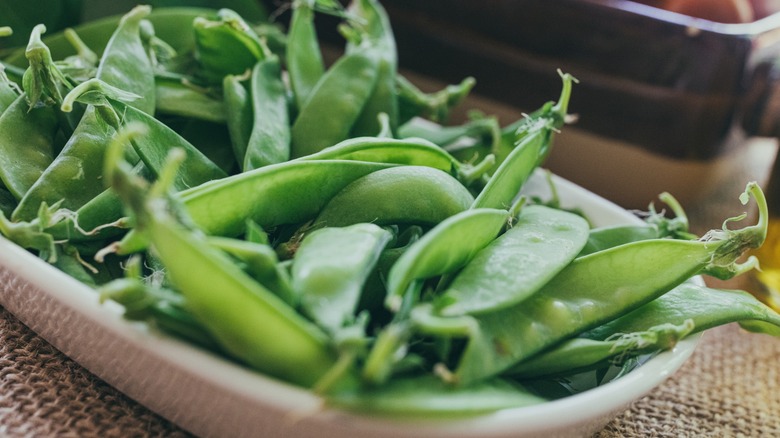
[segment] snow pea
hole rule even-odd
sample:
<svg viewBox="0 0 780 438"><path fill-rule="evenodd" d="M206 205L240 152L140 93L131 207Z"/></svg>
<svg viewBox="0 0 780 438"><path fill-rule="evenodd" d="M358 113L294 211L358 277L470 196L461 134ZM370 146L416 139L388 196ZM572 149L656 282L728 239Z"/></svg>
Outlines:
<svg viewBox="0 0 780 438"><path fill-rule="evenodd" d="M46 29L44 25L38 25L33 28L30 36L30 40L25 51L25 55L28 59L29 67L25 74L23 84L29 100L30 108L39 105L61 105L63 97L73 86L61 71L55 66L49 49L41 40L41 35Z"/></svg>
<svg viewBox="0 0 780 438"><path fill-rule="evenodd" d="M21 94L0 116L0 181L17 200L22 199L34 185L54 159L54 143L55 135L59 127L57 117L54 110L50 107L29 108L26 94ZM35 216L39 205L35 205L36 210L32 212L31 218Z"/></svg>
<svg viewBox="0 0 780 438"><path fill-rule="evenodd" d="M609 338L618 333L626 333L642 330L649 325L665 321L675 324L690 318L695 326L694 332L698 332L729 323L738 322L748 330L780 336L780 315L771 308L760 301L754 296L744 291L712 288L689 282L680 285L665 294L635 310L582 334L586 339L601 340Z"/></svg>
<svg viewBox="0 0 780 438"><path fill-rule="evenodd" d="M160 203L166 203L164 194L167 190L164 184L175 170L166 169L166 175L156 186L148 187L132 174L129 164L122 160L123 148L128 139L120 137L113 142L107 154L107 178L123 199L133 210L137 225L150 240L155 253L164 266L169 280L184 297L188 309L230 355L269 375L282 378L294 384L310 387L328 372L335 362L335 356L329 345L325 334L243 271L222 252L210 246L201 233L188 229L171 216L167 208L177 209L176 204L159 209Z"/></svg>
<svg viewBox="0 0 780 438"><path fill-rule="evenodd" d="M346 51L358 50L359 46L367 44L373 47L376 54L378 64L376 86L364 106L360 115L351 130L351 136L375 135L381 131L381 126L378 115L386 114L389 129L391 133L395 133L398 126L398 102L395 85L398 66L398 56L394 36L388 15L379 2L375 0L356 0L349 5L348 12L353 18L351 22L359 41L348 40Z"/></svg>
<svg viewBox="0 0 780 438"><path fill-rule="evenodd" d="M338 227L363 222L370 222L378 224L419 224L432 225L468 208L473 201L473 197L463 185L450 175L440 170L422 166L398 166L376 171L357 179L344 188L327 203L314 221L316 226Z"/></svg>
<svg viewBox="0 0 780 438"><path fill-rule="evenodd" d="M379 67L376 50L361 48L339 58L333 66L327 70L315 87L294 121L291 130L291 156L295 158L311 154L333 145L348 138L351 130L376 86Z"/></svg>
<svg viewBox="0 0 780 438"><path fill-rule="evenodd" d="M337 334L346 326L355 324L355 312L365 283L385 246L391 238L391 233L376 225L363 223L340 228L325 228L316 230L305 236L296 252L291 268L292 286L299 298L302 311L328 332Z"/></svg>
<svg viewBox="0 0 780 438"><path fill-rule="evenodd" d="M264 59L268 49L253 29L235 12L229 9L220 9L215 20L203 17L195 18L192 25L194 31L196 47L196 58L201 68L200 73L208 83L221 84L225 76L231 74L240 74L253 67L257 61Z"/></svg>
<svg viewBox="0 0 780 438"><path fill-rule="evenodd" d="M285 56L287 70L295 102L297 108L302 108L325 71L325 67L314 24L314 6L315 0L301 0L293 3L293 10L288 33Z"/></svg>
<svg viewBox="0 0 780 438"><path fill-rule="evenodd" d="M441 124L447 120L452 109L464 100L476 84L476 80L472 77L465 78L458 84L450 85L434 93L426 93L421 90L403 75L397 75L395 87L399 103L399 123L404 124L416 117L422 117Z"/></svg>
<svg viewBox="0 0 780 438"><path fill-rule="evenodd" d="M435 314L435 308L428 304L418 306L411 315L417 329L424 333L468 338L467 344L457 362L452 378L463 385L499 373L553 345L635 309L657 298L695 275L702 273L728 278L752 268L755 264L750 261L740 264L736 262L746 250L760 246L766 236L768 222L766 200L757 183L750 183L740 200L746 203L750 194L757 200L760 218L757 224L736 230L723 229L708 234L705 239L695 241L664 239L646 240L619 246L576 259L533 295L517 304L495 311L477 315L453 317L440 317Z"/></svg>
<svg viewBox="0 0 780 438"><path fill-rule="evenodd" d="M686 319L681 324L662 323L642 331L630 331L618 333L604 340L595 340L583 338L575 338L564 342L527 360L522 361L502 374L517 379L547 378L570 375L610 365L618 365L630 357L671 349L682 339L692 333L696 329L692 319Z"/></svg>
<svg viewBox="0 0 780 438"><path fill-rule="evenodd" d="M523 207L512 227L480 251L473 258L454 278L437 302L438 311L441 315L452 316L488 312L514 305L530 297L568 265L578 254L588 238L589 225L585 219L575 214L539 205L531 205Z"/></svg>
<svg viewBox="0 0 780 438"><path fill-rule="evenodd" d="M528 118L516 134L516 147L500 165L475 200L474 207L507 208L511 205L519 190L536 167L540 165L549 153L551 140L554 132L563 125L567 110L574 78L568 74L562 74L563 88L558 102L554 105L547 105L543 111L537 116Z"/></svg>
<svg viewBox="0 0 780 438"><path fill-rule="evenodd" d="M155 111L161 114L178 116L218 123L225 123L227 119L225 103L220 99L212 96L213 91L206 88L199 87L195 85L185 77L165 75L157 75L155 82Z"/></svg>
<svg viewBox="0 0 780 438"><path fill-rule="evenodd" d="M250 91L244 84L251 75L249 69L244 75L226 75L222 84L224 108L225 108L226 122L233 152L236 162L243 164L253 127L254 116Z"/></svg>
<svg viewBox="0 0 780 438"><path fill-rule="evenodd" d="M289 119L286 89L282 79L282 73L280 59L275 55L269 55L264 59L258 62L252 70L251 81L251 94L253 113L253 123L242 167L245 171L271 164L275 164L289 160L290 154L290 135Z"/></svg>
<svg viewBox="0 0 780 438"><path fill-rule="evenodd" d="M387 278L387 289L386 306L392 310L397 311L401 308L401 300L410 285L415 281L429 278L454 271L464 266L481 250L497 237L509 219L509 211L494 209L469 209L447 218L435 226L407 249L392 267Z"/></svg>

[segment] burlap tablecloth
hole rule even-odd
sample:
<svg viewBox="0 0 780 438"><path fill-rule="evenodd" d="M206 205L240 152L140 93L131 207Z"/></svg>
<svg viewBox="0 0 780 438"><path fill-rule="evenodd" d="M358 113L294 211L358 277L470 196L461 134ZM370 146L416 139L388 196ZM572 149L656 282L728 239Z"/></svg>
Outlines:
<svg viewBox="0 0 780 438"><path fill-rule="evenodd" d="M696 351L682 369L653 391L633 404L597 434L597 438L635 437L780 437L780 339L741 332L738 326L728 325L707 332ZM17 437L100 437L189 436L186 432L123 395L56 350L4 310L0 308L0 436ZM719 226L719 221L734 212L736 193L721 193L715 188L689 211L692 223L705 227ZM757 155L758 162L736 167L725 178L731 187L742 184L746 177L763 178L771 156Z"/></svg>

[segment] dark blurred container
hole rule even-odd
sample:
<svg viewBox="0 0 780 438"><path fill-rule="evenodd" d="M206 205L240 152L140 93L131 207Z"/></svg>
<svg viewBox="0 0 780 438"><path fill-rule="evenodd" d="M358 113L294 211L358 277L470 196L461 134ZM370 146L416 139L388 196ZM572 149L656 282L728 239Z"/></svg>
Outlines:
<svg viewBox="0 0 780 438"><path fill-rule="evenodd" d="M616 0L383 0L396 34L402 67L450 83L471 75L477 79L476 94L528 111L557 96L560 85L556 69L571 73L581 81L574 91L571 110L580 115L577 128L670 158L705 161L719 156L735 144L734 136L772 134L779 110L771 104L776 74L774 67L780 48L780 13L746 24L724 24L693 18L630 1Z"/></svg>

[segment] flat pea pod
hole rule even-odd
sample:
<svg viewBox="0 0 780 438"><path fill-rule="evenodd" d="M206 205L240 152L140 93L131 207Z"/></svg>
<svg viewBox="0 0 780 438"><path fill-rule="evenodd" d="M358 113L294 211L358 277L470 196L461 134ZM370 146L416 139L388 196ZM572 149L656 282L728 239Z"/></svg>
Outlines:
<svg viewBox="0 0 780 438"><path fill-rule="evenodd" d="M381 131L381 126L378 115L386 113L389 131L395 133L398 126L398 102L395 85L398 66L398 55L394 36L388 15L380 3L375 0L359 0L351 3L348 12L354 15L353 26L357 27L361 35L359 43L348 42L346 52L354 51L361 44L370 44L376 53L378 65L376 86L351 130L351 136L375 135Z"/></svg>
<svg viewBox="0 0 780 438"><path fill-rule="evenodd" d="M296 160L313 160L336 159L392 163L404 165L412 165L425 166L438 169L455 175L461 167L460 163L445 151L433 143L417 138L400 139L373 137L357 137L348 139L326 148L316 153L299 158Z"/></svg>
<svg viewBox="0 0 780 438"><path fill-rule="evenodd" d="M220 9L217 13L217 19L213 20L203 17L196 17L192 26L195 35L196 49L196 57L201 67L201 73L206 80L211 83L221 84L224 77L229 74L240 74L254 66L257 61L263 59L268 51L261 39L247 23L235 12L229 9Z"/></svg>
<svg viewBox="0 0 780 438"><path fill-rule="evenodd" d="M780 315L771 308L760 301L754 296L744 291L711 288L690 282L685 282L665 294L635 310L582 334L586 339L604 340L617 334L643 330L648 326L664 321L675 324L688 319L692 320L695 326L695 333L721 325L737 322L751 330L780 336ZM756 322L762 322L768 325L761 326Z"/></svg>
<svg viewBox="0 0 780 438"><path fill-rule="evenodd" d="M325 67L314 24L314 17L313 0L297 1L293 3L293 11L287 36L286 53L285 59L290 83L297 108L302 108L324 73Z"/></svg>
<svg viewBox="0 0 780 438"><path fill-rule="evenodd" d="M130 104L135 108L153 115L155 108L155 80L150 59L141 35L141 23L151 12L150 6L135 6L130 12L122 17L117 28L106 45L99 63L96 77L110 85L140 97Z"/></svg>
<svg viewBox="0 0 780 438"><path fill-rule="evenodd" d="M290 156L290 133L287 94L282 78L281 64L279 58L273 54L258 62L252 70L251 81L251 95L253 111L253 123L242 167L244 171L289 160Z"/></svg>
<svg viewBox="0 0 780 438"><path fill-rule="evenodd" d="M344 327L355 323L355 312L365 283L385 246L392 237L390 232L376 225L364 223L341 228L325 228L316 230L305 236L296 252L291 268L292 286L299 299L302 311L330 333L339 333Z"/></svg>
<svg viewBox="0 0 780 438"><path fill-rule="evenodd" d="M249 78L249 74L242 75L225 75L222 86L224 107L226 116L226 122L236 163L244 163L246 152L252 132L254 120L253 105L250 90L244 84Z"/></svg>
<svg viewBox="0 0 780 438"><path fill-rule="evenodd" d="M30 109L25 94L21 94L0 116L0 179L7 189L17 200L22 199L44 172L54 159L54 138L58 128L58 121L54 110L49 107L41 107ZM37 204L36 209L31 216L37 214Z"/></svg>
<svg viewBox="0 0 780 438"><path fill-rule="evenodd" d="M167 115L179 116L219 123L225 123L227 118L225 105L222 100L211 95L209 89L201 89L187 82L183 77L168 77L157 75L155 83L156 112Z"/></svg>
<svg viewBox="0 0 780 438"><path fill-rule="evenodd" d="M568 107L573 79L570 74L562 74L563 88L558 103L550 106L538 116L528 120L524 125L525 129L517 133L517 146L500 165L475 200L474 207L507 208L512 204L520 189L536 167L544 160L549 152L551 139L554 130L562 126Z"/></svg>
<svg viewBox="0 0 780 438"><path fill-rule="evenodd" d="M326 204L314 222L316 226L338 227L363 222L370 222L378 224L435 224L470 207L473 198L469 191L457 180L441 170L422 166L399 166L377 171L362 177L349 184Z"/></svg>
<svg viewBox="0 0 780 438"><path fill-rule="evenodd" d="M457 418L511 408L537 405L546 401L518 384L499 379L476 383L467 387L455 387L446 384L431 376L415 376L395 379L380 387L338 392L326 398L327 405L365 413L393 418Z"/></svg>
<svg viewBox="0 0 780 438"><path fill-rule="evenodd" d="M201 185L181 193L184 204L195 222L209 235L238 236L243 230L246 219L251 219L266 230L278 225L300 223L314 218L328 201L354 180L370 173L393 166L389 164L338 160L288 162L253 170Z"/></svg>
<svg viewBox="0 0 780 438"><path fill-rule="evenodd" d="M509 219L509 211L494 209L469 209L447 218L435 226L407 249L393 265L388 274L386 306L397 312L401 306L401 300L409 286L415 281L455 271L468 263L481 250L497 237Z"/></svg>
<svg viewBox="0 0 780 438"><path fill-rule="evenodd" d="M456 275L439 300L441 307L437 309L441 315L452 316L488 312L514 305L530 297L568 265L578 254L588 239L589 225L585 219L575 214L540 205L524 206L511 228L481 251Z"/></svg>
<svg viewBox="0 0 780 438"><path fill-rule="evenodd" d="M453 379L463 385L495 375L549 347L631 311L655 299L700 273L714 273L726 278L752 268L755 262L749 261L741 265L736 262L745 250L759 246L765 238L768 223L766 200L757 184L751 182L745 191L756 198L760 216L757 224L738 230L720 230L706 240L694 241L666 239L645 240L616 247L576 259L533 295L515 305L484 314L453 317L437 317L433 305L421 305L412 311L412 320L421 332L436 335L468 338L467 344L457 362Z"/></svg>
<svg viewBox="0 0 780 438"><path fill-rule="evenodd" d="M550 378L576 374L625 361L629 357L671 349L682 339L692 333L696 327L692 319L688 319L677 325L670 323L662 323L642 331L632 332L623 332L604 340L595 340L583 338L571 339L514 366L502 374L515 379L527 379Z"/></svg>
<svg viewBox="0 0 780 438"><path fill-rule="evenodd" d="M300 110L291 128L291 156L295 158L311 154L333 145L348 138L353 125L358 118L376 85L378 73L378 64L375 54L369 50L357 50L341 57L324 75L313 90L305 105Z"/></svg>

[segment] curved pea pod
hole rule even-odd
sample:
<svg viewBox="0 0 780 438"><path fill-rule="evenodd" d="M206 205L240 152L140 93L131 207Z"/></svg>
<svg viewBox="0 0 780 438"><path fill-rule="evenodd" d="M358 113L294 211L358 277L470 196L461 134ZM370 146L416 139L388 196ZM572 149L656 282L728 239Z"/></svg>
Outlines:
<svg viewBox="0 0 780 438"><path fill-rule="evenodd" d="M513 226L477 254L455 277L437 302L439 314L450 316L488 312L514 305L533 295L571 262L577 255L588 239L589 225L585 219L575 214L539 205L531 205L523 208Z"/></svg>
<svg viewBox="0 0 780 438"><path fill-rule="evenodd" d="M148 6L143 5L135 7L127 14L122 17L117 28L112 35L104 50L98 66L96 77L108 84L140 97L131 103L132 106L146 113L153 114L155 109L155 85L154 70L143 40L141 34L141 23L150 13L152 9Z"/></svg>
<svg viewBox="0 0 780 438"><path fill-rule="evenodd" d="M505 210L491 209L471 209L456 214L442 221L409 247L392 266L387 277L387 291L386 306L395 312L400 309L402 299L410 285L416 281L455 271L468 263L481 250L497 237L509 219L509 212Z"/></svg>
<svg viewBox="0 0 780 438"><path fill-rule="evenodd" d="M244 171L289 160L290 154L290 133L288 109L285 85L282 80L281 64L278 56L272 55L254 65L251 77L251 94L254 120L242 167Z"/></svg>
<svg viewBox="0 0 780 438"><path fill-rule="evenodd" d="M155 85L156 113L185 117L217 123L225 123L228 119L226 106L222 99L212 96L212 90L197 87L182 77L157 75Z"/></svg>
<svg viewBox="0 0 780 438"><path fill-rule="evenodd" d="M499 379L476 383L467 387L452 387L431 376L409 377L393 380L380 387L361 389L336 393L326 398L326 403L333 406L375 415L406 418L443 418L472 416L502 409L530 406L542 403L546 400L530 392L518 384Z"/></svg>
<svg viewBox="0 0 780 438"><path fill-rule="evenodd" d="M250 75L246 74L242 75L225 75L222 86L224 107L226 115L226 122L235 158L237 163L243 163L250 137L252 133L253 121L253 112L251 95L250 90L243 83L248 80Z"/></svg>
<svg viewBox="0 0 780 438"><path fill-rule="evenodd" d="M517 379L551 378L558 376L570 375L607 366L620 364L630 357L671 349L682 339L692 333L696 329L693 320L687 319L680 324L668 323L661 323L646 330L622 332L603 340L580 338L571 339L518 364L502 374Z"/></svg>
<svg viewBox="0 0 780 438"><path fill-rule="evenodd" d="M219 9L216 20L203 17L195 17L192 27L194 31L196 47L196 57L201 67L201 74L208 82L221 83L224 77L229 74L240 74L253 67L257 61L263 59L268 51L259 37L249 25L234 11L227 9Z"/></svg>
<svg viewBox="0 0 780 438"><path fill-rule="evenodd" d="M287 40L285 56L289 79L297 108L302 108L313 90L325 72L325 68L314 23L314 16L313 1L298 1L293 3L293 8Z"/></svg>
<svg viewBox="0 0 780 438"><path fill-rule="evenodd" d="M342 56L323 76L312 91L304 106L300 110L291 128L291 157L296 158L311 154L333 145L348 138L354 124L360 115L376 85L379 67L376 55L371 50L361 49Z"/></svg>
<svg viewBox="0 0 780 438"><path fill-rule="evenodd" d="M694 332L698 332L729 323L737 322L748 330L780 336L780 315L772 309L747 292L736 290L721 290L688 282L676 287L660 297L635 310L584 333L583 337L595 340L607 339L618 333L626 333L643 330L647 327L662 321L677 324L688 319L692 320L695 326Z"/></svg>
<svg viewBox="0 0 780 438"><path fill-rule="evenodd" d="M379 118L380 114L386 114L389 131L395 133L399 123L398 101L395 87L398 65L398 58L396 44L389 17L379 1L373 0L359 0L351 3L348 12L356 18L352 21L352 25L361 36L358 42L348 41L346 52L356 49L361 44L369 44L376 53L378 65L376 85L370 97L363 108L351 131L351 136L375 135L382 130Z"/></svg>
<svg viewBox="0 0 780 438"><path fill-rule="evenodd" d="M15 101L0 115L0 179L5 186L16 199L22 199L54 160L54 138L59 126L55 111L49 107L41 107L30 109L25 94L17 97ZM29 220L33 218L37 212L38 204L29 216Z"/></svg>
<svg viewBox="0 0 780 438"><path fill-rule="evenodd" d="M433 93L426 93L422 91L404 76L398 75L395 82L396 91L399 103L400 123L404 124L416 117L422 117L437 122L443 122L447 120L452 109L464 100L476 84L476 80L472 77L467 77L457 84L449 85L443 89Z"/></svg>
<svg viewBox="0 0 780 438"><path fill-rule="evenodd" d="M549 153L553 133L563 125L567 110L574 78L567 74L562 74L563 88L558 103L554 105L547 105L537 116L528 118L516 134L516 146L501 163L477 197L474 203L474 207L502 208L509 208L521 188L531 174L544 160Z"/></svg>
<svg viewBox="0 0 780 438"><path fill-rule="evenodd" d="M454 381L464 384L493 376L553 345L629 312L655 299L699 273L715 273L724 278L738 274L755 266L751 260L741 265L736 262L744 251L760 246L766 237L768 219L766 201L757 183L750 183L745 191L756 198L760 216L758 224L738 230L724 230L709 234L706 239L697 241L665 239L646 240L619 246L576 259L533 295L517 304L491 312L474 315L451 317L438 317L432 305L421 305L412 312L412 320L419 332L448 337L468 338L467 344L457 362L453 377Z"/></svg>
<svg viewBox="0 0 780 438"><path fill-rule="evenodd" d="M338 227L363 222L370 222L378 224L435 224L470 207L473 198L469 191L457 180L441 170L420 166L398 166L371 173L352 182L328 202L314 221L315 226Z"/></svg>
<svg viewBox="0 0 780 438"><path fill-rule="evenodd" d="M293 259L291 270L292 286L299 299L302 311L319 325L331 333L337 333L345 327L354 323L356 310L365 282L377 261L381 252L392 236L390 232L378 226L366 223L340 228L327 228L316 230L305 236Z"/></svg>

